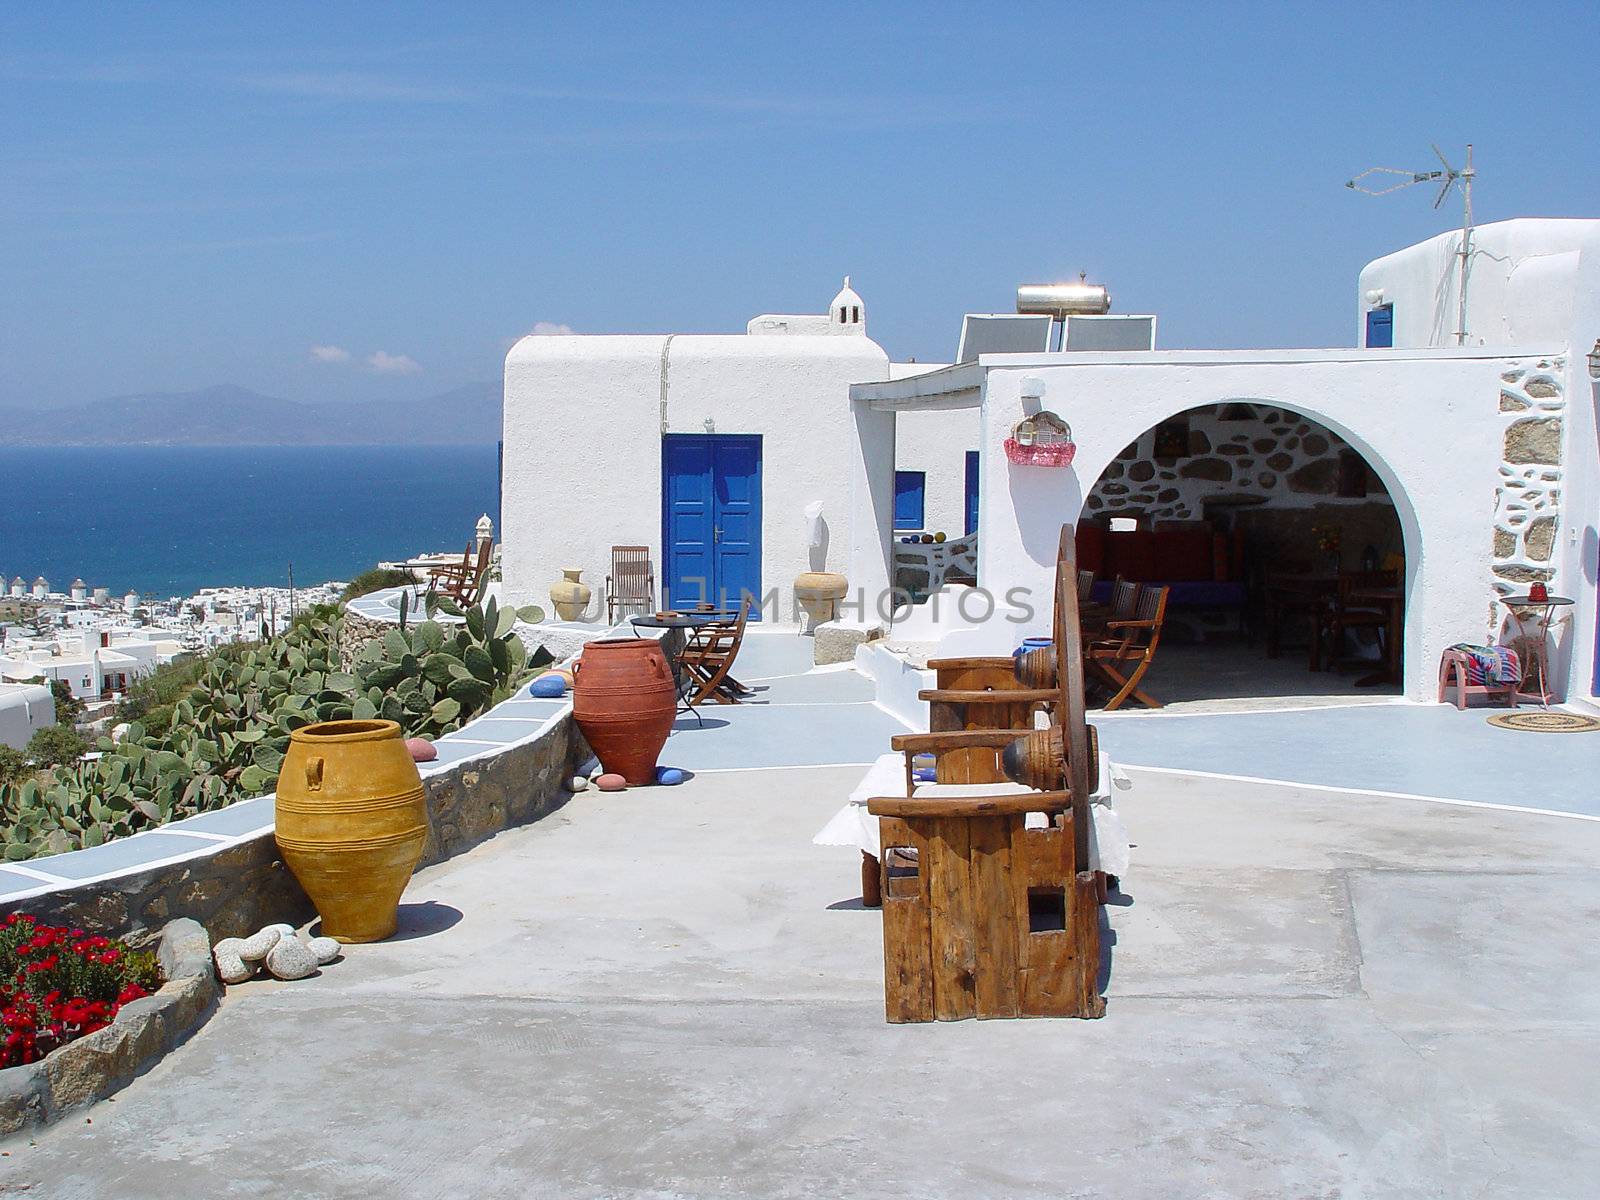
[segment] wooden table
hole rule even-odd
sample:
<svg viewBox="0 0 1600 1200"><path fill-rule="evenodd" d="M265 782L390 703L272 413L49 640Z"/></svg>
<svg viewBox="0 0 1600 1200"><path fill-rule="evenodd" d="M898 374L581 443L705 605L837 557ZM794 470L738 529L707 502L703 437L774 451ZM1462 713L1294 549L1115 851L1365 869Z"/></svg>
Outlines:
<svg viewBox="0 0 1600 1200"><path fill-rule="evenodd" d="M1382 608L1386 617L1386 632L1382 668L1356 680L1355 687L1366 687L1401 683L1401 675L1404 616L1404 589L1399 587L1366 587L1352 589L1348 594L1349 603Z"/></svg>
<svg viewBox="0 0 1600 1200"><path fill-rule="evenodd" d="M1294 613L1311 617L1322 610L1337 592L1338 575L1325 573L1286 573L1269 577L1265 588L1267 641L1267 657L1278 658L1281 652L1282 627L1286 617ZM1313 643L1318 635L1314 627L1312 633Z"/></svg>

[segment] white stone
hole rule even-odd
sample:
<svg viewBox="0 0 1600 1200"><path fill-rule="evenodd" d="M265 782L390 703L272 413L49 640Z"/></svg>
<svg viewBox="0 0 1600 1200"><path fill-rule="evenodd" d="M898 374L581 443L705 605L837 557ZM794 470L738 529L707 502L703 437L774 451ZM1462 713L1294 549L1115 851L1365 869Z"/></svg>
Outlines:
<svg viewBox="0 0 1600 1200"><path fill-rule="evenodd" d="M218 941L212 948L213 957L219 977L224 983L234 984L246 981L256 973L256 966L252 963L246 963L239 953L244 943L240 938L226 938Z"/></svg>
<svg viewBox="0 0 1600 1200"><path fill-rule="evenodd" d="M287 936L279 939L269 952L266 959L266 967L277 979L289 981L304 978L314 973L319 965L318 956L296 936Z"/></svg>
<svg viewBox="0 0 1600 1200"><path fill-rule="evenodd" d="M589 780L581 776L575 776L568 781L568 789L574 793L586 790L589 786Z"/></svg>
<svg viewBox="0 0 1600 1200"><path fill-rule="evenodd" d="M307 947L315 957L319 965L325 965L339 957L343 949L342 944L332 937L316 937L308 940Z"/></svg>
<svg viewBox="0 0 1600 1200"><path fill-rule="evenodd" d="M245 962L259 962L265 959L283 935L280 927L268 926L250 937L239 942L237 953Z"/></svg>

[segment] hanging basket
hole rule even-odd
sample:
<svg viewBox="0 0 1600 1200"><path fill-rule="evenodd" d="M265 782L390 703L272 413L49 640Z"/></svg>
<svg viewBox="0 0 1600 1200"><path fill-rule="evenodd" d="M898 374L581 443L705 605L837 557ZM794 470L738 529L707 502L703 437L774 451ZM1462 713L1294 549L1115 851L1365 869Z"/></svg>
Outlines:
<svg viewBox="0 0 1600 1200"><path fill-rule="evenodd" d="M1075 443L1068 441L1045 444L1024 445L1014 438L1007 438L1004 443L1004 448L1009 461L1015 464L1058 468L1070 466L1075 455Z"/></svg>

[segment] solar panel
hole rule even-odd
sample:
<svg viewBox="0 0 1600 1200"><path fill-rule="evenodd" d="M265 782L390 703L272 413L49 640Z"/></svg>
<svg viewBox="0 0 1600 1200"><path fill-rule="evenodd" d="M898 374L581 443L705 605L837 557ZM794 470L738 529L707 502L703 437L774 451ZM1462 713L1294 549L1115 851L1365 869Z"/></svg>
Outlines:
<svg viewBox="0 0 1600 1200"><path fill-rule="evenodd" d="M1146 351L1154 349L1156 317L1148 315L1073 315L1066 318L1065 351Z"/></svg>
<svg viewBox="0 0 1600 1200"><path fill-rule="evenodd" d="M1041 315L996 314L970 314L964 315L957 362L972 362L981 354L1012 353L1042 353L1048 351L1052 322L1050 317Z"/></svg>

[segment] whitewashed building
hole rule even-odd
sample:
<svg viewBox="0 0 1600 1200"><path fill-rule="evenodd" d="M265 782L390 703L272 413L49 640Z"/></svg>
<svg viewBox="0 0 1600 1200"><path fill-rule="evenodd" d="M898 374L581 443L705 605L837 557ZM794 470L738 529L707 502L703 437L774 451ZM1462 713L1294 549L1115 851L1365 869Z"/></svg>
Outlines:
<svg viewBox="0 0 1600 1200"><path fill-rule="evenodd" d="M764 619L788 622L794 611L792 581L806 570L844 570L850 537L847 480L857 441L847 392L851 383L889 378L889 356L866 335L866 306L847 281L824 315L757 315L742 334L524 336L509 352L505 367L502 547L503 594L511 602L549 605L548 590L565 569L579 569L594 592L588 615L601 614L611 545L648 545L663 604L692 605L703 597L734 605L745 591L765 601ZM805 510L821 503L821 537L815 538Z"/></svg>
<svg viewBox="0 0 1600 1200"><path fill-rule="evenodd" d="M19 750L24 749L36 730L55 724L53 693L47 685L0 682L0 744Z"/></svg>
<svg viewBox="0 0 1600 1200"><path fill-rule="evenodd" d="M938 633L945 651L1004 651L1044 626L1049 605L1036 603L1029 619L1005 620L1007 589L1047 597L1060 524L1122 513L1179 525L1210 522L1225 510L1306 506L1388 508L1394 544L1362 527L1375 557L1404 564L1403 690L1412 699L1432 699L1441 650L1453 643L1490 641L1501 632L1506 610L1496 600L1540 582L1571 600L1552 629L1551 681L1559 694L1593 697L1596 685L1596 559L1600 485L1596 424L1600 369L1600 221L1517 220L1473 230L1465 305L1460 304L1459 231L1372 262L1358 280L1361 346L1335 350L1123 351L993 354L903 379L860 382L850 390L862 452L854 458L851 583L871 596L886 591L891 575L897 425L913 414L966 408L979 422L978 582L1003 612L950 608ZM1023 420L1047 411L1068 422L1077 451L1069 466L1046 467L1015 461L1006 444ZM1331 551L1341 567L1352 566L1347 547ZM1234 417L1252 424L1242 433L1224 427Z"/></svg>

